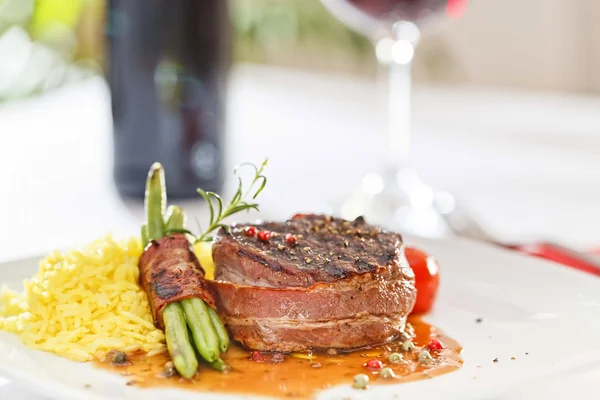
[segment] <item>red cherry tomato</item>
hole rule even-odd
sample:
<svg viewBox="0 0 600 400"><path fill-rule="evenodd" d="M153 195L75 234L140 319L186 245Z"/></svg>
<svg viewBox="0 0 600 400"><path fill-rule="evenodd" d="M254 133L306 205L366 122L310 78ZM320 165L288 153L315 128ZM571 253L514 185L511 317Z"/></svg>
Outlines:
<svg viewBox="0 0 600 400"><path fill-rule="evenodd" d="M412 247L405 248L405 255L409 264L415 275L415 286L417 290L416 303L411 313L415 314L425 313L431 310L436 297L439 284L439 266L436 260L423 251Z"/></svg>

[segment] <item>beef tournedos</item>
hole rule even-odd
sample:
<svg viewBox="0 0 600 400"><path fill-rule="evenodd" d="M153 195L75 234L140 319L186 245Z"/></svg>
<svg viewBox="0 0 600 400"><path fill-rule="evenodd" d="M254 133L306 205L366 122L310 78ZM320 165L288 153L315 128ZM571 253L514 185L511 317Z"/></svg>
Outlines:
<svg viewBox="0 0 600 400"><path fill-rule="evenodd" d="M267 351L297 351L320 348L333 348L348 349L383 343L407 334L405 330L407 317L415 303L414 274L405 259L400 235L368 224L361 218L351 221L313 214L297 216L287 222L271 222L255 225L234 225L228 234L222 229L213 248L213 256L216 266L215 281L209 282L220 314L235 339L248 348Z"/></svg>

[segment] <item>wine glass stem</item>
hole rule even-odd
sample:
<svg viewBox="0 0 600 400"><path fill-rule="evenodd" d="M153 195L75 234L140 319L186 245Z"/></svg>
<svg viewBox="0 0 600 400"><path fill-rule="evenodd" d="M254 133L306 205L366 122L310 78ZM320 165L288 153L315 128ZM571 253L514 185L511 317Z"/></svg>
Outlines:
<svg viewBox="0 0 600 400"><path fill-rule="evenodd" d="M410 133L411 123L411 66L415 47L419 37L418 28L413 24L408 22L398 23L399 28L396 32L396 38L385 38L376 43L376 54L381 66L387 69L385 87L387 91L387 147L386 168L391 171L397 171L408 164L411 146L411 137Z"/></svg>
<svg viewBox="0 0 600 400"><path fill-rule="evenodd" d="M411 141L410 129L411 119L411 61L405 63L392 62L389 66L388 79L388 126L387 130L388 138L388 167L395 169L401 168L407 164L409 160Z"/></svg>

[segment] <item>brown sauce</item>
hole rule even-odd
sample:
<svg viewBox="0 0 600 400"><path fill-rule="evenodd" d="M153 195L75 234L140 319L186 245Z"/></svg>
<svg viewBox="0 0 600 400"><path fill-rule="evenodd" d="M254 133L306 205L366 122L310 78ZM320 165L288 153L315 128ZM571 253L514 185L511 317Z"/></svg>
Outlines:
<svg viewBox="0 0 600 400"><path fill-rule="evenodd" d="M417 347L416 351L402 352L401 342L395 342L380 346L376 346L347 353L332 354L322 353L285 355L282 361L276 362L271 354L263 353L264 362L251 361L251 352L234 343L222 358L232 367L231 371L224 373L215 371L202 364L196 377L188 381L177 376L168 378L163 375L163 367L170 357L166 353L151 357L143 355L129 355L130 365L116 366L106 362L97 365L115 371L127 377L127 384L142 387L175 387L189 390L235 394L306 398L314 395L320 390L339 385L351 385L356 374L363 373L369 375L371 385L394 384L430 378L457 370L463 364L460 355L462 349L458 342L446 336L438 329L416 318L409 320L415 331L413 342ZM428 363L418 363L419 348L427 345L431 339L438 339L445 347L440 353L431 353L435 361ZM376 358L392 369L397 377L388 379L380 378L378 371L371 371L365 367L365 362ZM394 352L404 355L404 362L392 365L388 360L388 355Z"/></svg>

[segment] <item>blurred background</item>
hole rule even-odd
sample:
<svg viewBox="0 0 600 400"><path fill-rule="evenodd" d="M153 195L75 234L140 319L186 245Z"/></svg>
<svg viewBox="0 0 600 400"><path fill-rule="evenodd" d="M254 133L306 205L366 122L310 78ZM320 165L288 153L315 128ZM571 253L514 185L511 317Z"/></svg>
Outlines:
<svg viewBox="0 0 600 400"><path fill-rule="evenodd" d="M137 233L142 217L140 190L150 160L159 159L166 165L170 193L200 219L207 211L199 198L189 198L196 186L232 193L231 169L239 162L270 158L269 183L261 201L264 218L285 218L298 211L332 212L350 217L367 209L364 196L383 193L394 208L398 193L387 193L382 168L391 146L385 137L391 123L409 125L413 133L402 149L404 173L397 175L403 202L420 211L417 219L398 213L371 218L405 232L438 238L457 232L443 213L458 208L495 240L511 243L550 240L584 250L600 243L599 181L600 117L600 29L594 17L600 14L600 3L593 0L423 0L373 1L363 14L382 23L366 34L346 11L336 12L327 0L134 1L78 0L0 0L0 194L0 261L80 243L107 232ZM390 16L381 15L374 4L393 5L401 16L422 28L418 47L413 39L391 29ZM406 81L387 83L388 61L399 55L398 65L407 65L412 58L413 89L411 98ZM393 53L386 62L381 37L409 43L408 53ZM409 110L404 98L388 97L398 83L413 105ZM17 232L38 237L35 243L20 243ZM417 9L437 15L425 24ZM394 123L391 103L402 106ZM357 185L363 188L356 207Z"/></svg>
<svg viewBox="0 0 600 400"><path fill-rule="evenodd" d="M600 45L596 39L598 34L594 16L600 12L600 5L595 0L532 0L525 3L517 0L474 0L450 21L427 32L415 57L414 76L417 81L424 82L495 86L542 91L556 91L588 94L600 91ZM0 6L0 99L4 101L33 95L88 76L101 73L106 61L105 27L106 17L106 0L1 0ZM377 63L368 39L354 32L335 19L318 0L230 0L230 9L234 35L234 61L354 74L358 76L375 77Z"/></svg>

